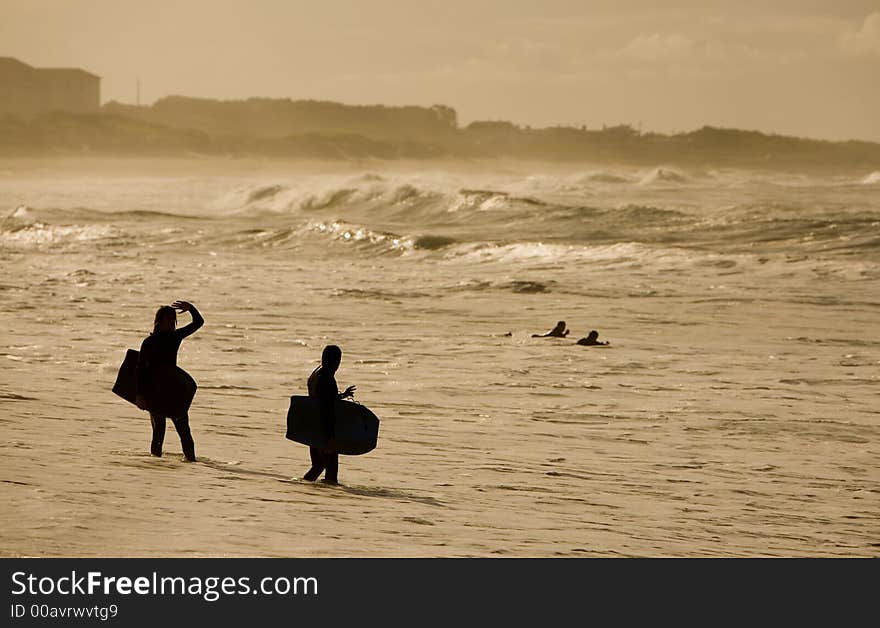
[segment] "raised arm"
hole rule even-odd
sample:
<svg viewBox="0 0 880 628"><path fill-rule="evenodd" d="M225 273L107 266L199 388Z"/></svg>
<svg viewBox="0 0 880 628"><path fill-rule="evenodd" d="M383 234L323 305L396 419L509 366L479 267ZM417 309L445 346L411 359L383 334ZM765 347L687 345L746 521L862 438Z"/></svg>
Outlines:
<svg viewBox="0 0 880 628"><path fill-rule="evenodd" d="M171 306L181 311L189 311L192 317L192 322L185 326L176 330L177 335L182 339L192 334L204 325L204 319L194 305L186 301L175 301Z"/></svg>

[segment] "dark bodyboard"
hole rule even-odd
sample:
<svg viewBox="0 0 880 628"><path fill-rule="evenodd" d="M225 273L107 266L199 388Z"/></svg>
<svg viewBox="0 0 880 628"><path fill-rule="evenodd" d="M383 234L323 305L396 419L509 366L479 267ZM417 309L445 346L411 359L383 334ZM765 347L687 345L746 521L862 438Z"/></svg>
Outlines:
<svg viewBox="0 0 880 628"><path fill-rule="evenodd" d="M198 386L191 376L182 369L176 367L160 367L155 370L155 377L145 396L147 410L161 416L179 419L186 418ZM138 350L129 349L119 370L112 392L136 406Z"/></svg>
<svg viewBox="0 0 880 628"><path fill-rule="evenodd" d="M338 453L346 455L361 455L373 450L377 445L379 421L375 414L365 406L350 401L336 400L334 409L336 417L335 434ZM299 443L324 449L328 440L323 428L318 401L313 397L295 395L291 397L290 407L287 416L287 425L286 438Z"/></svg>

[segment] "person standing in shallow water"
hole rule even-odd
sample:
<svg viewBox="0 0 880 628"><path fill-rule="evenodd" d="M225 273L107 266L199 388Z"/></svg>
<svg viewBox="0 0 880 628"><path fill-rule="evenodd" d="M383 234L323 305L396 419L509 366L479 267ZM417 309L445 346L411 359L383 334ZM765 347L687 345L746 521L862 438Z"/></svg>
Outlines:
<svg viewBox="0 0 880 628"><path fill-rule="evenodd" d="M153 331L143 342L140 349L137 372L137 406L142 409L147 409L150 395L160 394L153 389L153 377L157 367L176 367L178 349L183 339L189 336L203 326L204 320L194 305L185 301L176 301L170 306L161 306L155 314ZM187 461L196 462L194 444L189 425L188 416L171 419L180 438L184 455ZM152 430L152 440L150 450L153 456L161 457L166 425L166 417L150 411ZM180 329L176 329L177 318L176 310L191 312L192 322Z"/></svg>
<svg viewBox="0 0 880 628"><path fill-rule="evenodd" d="M311 373L307 383L309 396L318 399L321 419L328 442L324 448L310 446L311 467L302 478L308 481L316 481L322 472L326 471L323 482L330 484L338 484L338 456L335 439L335 401L353 396L356 386L349 386L343 393L339 393L335 375L341 362L342 352L337 345L328 345L323 349L321 365Z"/></svg>

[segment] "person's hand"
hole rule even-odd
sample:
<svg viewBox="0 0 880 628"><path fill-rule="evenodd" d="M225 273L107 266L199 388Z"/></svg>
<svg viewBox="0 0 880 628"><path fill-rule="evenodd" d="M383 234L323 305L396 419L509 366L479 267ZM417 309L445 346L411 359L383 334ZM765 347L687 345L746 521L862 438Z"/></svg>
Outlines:
<svg viewBox="0 0 880 628"><path fill-rule="evenodd" d="M351 385L353 386L350 386L340 395L340 399L344 399L348 397L353 397L354 393L356 390L356 386Z"/></svg>
<svg viewBox="0 0 880 628"><path fill-rule="evenodd" d="M193 308L192 304L186 301L179 300L172 303L172 307L183 312L191 311Z"/></svg>
<svg viewBox="0 0 880 628"><path fill-rule="evenodd" d="M143 410L147 409L146 405L146 401L143 395L137 395L136 398L136 405L139 409Z"/></svg>

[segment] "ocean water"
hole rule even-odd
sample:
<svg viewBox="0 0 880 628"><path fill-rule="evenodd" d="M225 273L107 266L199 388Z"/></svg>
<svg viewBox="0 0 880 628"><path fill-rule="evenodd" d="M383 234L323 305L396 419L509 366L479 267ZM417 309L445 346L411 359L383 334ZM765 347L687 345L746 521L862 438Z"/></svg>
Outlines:
<svg viewBox="0 0 880 628"><path fill-rule="evenodd" d="M5 555L196 556L877 556L880 549L880 172L828 176L744 171L479 165L299 167L164 167L155 172L17 166L0 171L0 449L0 552ZM184 342L178 361L201 384L190 417L200 463L185 464L170 423L163 459L149 456L149 417L109 392L127 347L138 348L158 306L178 299L195 302L206 319L206 327ZM337 379L382 418L378 448L366 456L341 458L341 488L297 482L308 466L307 449L284 439L285 412L329 342L341 345L344 355ZM566 339L531 338L560 320L573 331ZM582 347L574 343L594 328L610 347Z"/></svg>

